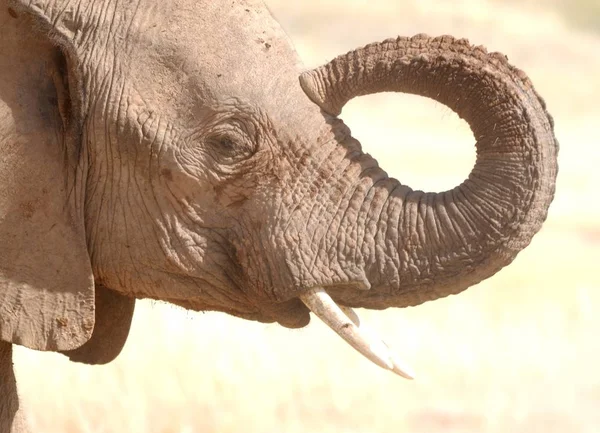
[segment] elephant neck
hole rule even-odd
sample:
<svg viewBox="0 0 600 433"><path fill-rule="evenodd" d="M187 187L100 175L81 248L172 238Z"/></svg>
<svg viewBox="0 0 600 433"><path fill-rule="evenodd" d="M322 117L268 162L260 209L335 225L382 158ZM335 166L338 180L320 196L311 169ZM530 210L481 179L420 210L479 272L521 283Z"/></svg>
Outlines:
<svg viewBox="0 0 600 433"><path fill-rule="evenodd" d="M26 427L22 408L20 407L18 398L12 358L12 344L0 341L0 432L17 433L25 433L28 431Z"/></svg>

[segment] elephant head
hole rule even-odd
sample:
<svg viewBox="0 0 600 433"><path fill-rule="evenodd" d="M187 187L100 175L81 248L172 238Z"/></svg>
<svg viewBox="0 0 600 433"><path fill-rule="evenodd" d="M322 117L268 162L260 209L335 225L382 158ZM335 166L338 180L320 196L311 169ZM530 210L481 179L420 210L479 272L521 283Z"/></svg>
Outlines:
<svg viewBox="0 0 600 433"><path fill-rule="evenodd" d="M216 310L247 319L299 328L308 324L310 309L375 362L408 376L377 342L365 341L351 307L378 309L411 306L459 292L491 276L512 261L540 228L554 194L557 148L551 116L526 75L508 63L506 57L448 36L391 39L352 51L315 70L305 70L285 33L260 1L159 0L155 1L16 0L2 3L0 79L0 243L0 339L40 350L66 351L76 360L87 345L105 345L100 358L113 358L126 336L135 298L161 299L193 310ZM448 105L470 124L477 143L477 161L467 180L453 189L439 194L416 191L388 176L352 136L338 116L346 102L355 96L384 91L416 93ZM89 362L102 362L92 355L81 357ZM105 343L115 333L117 343Z"/></svg>

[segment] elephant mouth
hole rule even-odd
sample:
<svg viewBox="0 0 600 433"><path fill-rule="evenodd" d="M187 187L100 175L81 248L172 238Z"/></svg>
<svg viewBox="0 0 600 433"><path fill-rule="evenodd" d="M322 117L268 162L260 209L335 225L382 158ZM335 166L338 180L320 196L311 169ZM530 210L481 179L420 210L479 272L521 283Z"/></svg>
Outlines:
<svg viewBox="0 0 600 433"><path fill-rule="evenodd" d="M267 323L277 322L281 326L292 329L302 328L308 325L310 321L310 311L300 298L294 298L287 301L273 304L261 305L260 310L260 317L256 318L256 320Z"/></svg>

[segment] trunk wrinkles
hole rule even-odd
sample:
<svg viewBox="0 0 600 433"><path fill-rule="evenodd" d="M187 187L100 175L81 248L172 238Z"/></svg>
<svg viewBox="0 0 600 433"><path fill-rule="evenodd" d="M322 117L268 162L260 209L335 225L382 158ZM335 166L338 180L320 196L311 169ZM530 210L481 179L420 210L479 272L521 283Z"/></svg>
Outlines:
<svg viewBox="0 0 600 433"><path fill-rule="evenodd" d="M362 191L364 216L346 221L347 237L357 239L359 259L365 263L367 276L373 287L368 293L339 292L337 299L349 305L375 308L414 305L461 291L492 275L512 261L518 252L527 246L547 216L547 209L554 195L558 145L553 133L553 121L525 73L508 64L505 56L448 36L434 38L418 35L412 38L400 38L370 45L337 58L328 64L301 76L301 85L310 98L329 114L338 115L346 102L356 96L385 91L398 91L430 97L448 106L468 122L476 139L477 158L475 166L467 179L454 189L440 193L416 191L393 180L374 182L371 189Z"/></svg>

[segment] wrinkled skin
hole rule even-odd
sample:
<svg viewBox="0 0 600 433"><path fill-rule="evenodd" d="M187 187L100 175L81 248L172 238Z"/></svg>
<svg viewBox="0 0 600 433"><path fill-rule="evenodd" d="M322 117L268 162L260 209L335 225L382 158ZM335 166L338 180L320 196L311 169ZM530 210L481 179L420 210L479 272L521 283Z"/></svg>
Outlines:
<svg viewBox="0 0 600 433"><path fill-rule="evenodd" d="M362 49L306 74L289 40L261 2L254 0L225 2L181 0L136 2L68 0L0 1L0 143L4 157L0 169L0 240L4 247L0 255L0 345L0 367L11 374L10 342L39 350L60 351L78 362L105 363L117 356L127 336L135 298L161 299L194 310L219 310L242 318L300 328L309 322L309 311L298 298L314 287L324 287L335 301L346 306L376 308L414 305L464 290L506 266L540 228L554 192L557 148L546 107L522 72L508 65L505 58L451 37L398 39ZM423 194L388 178L337 117L344 103L353 96L386 90L411 92L435 98L453 108L471 124L478 146L478 163L465 184L443 194ZM0 394L0 425L16 414L14 381L9 380L7 393Z"/></svg>

